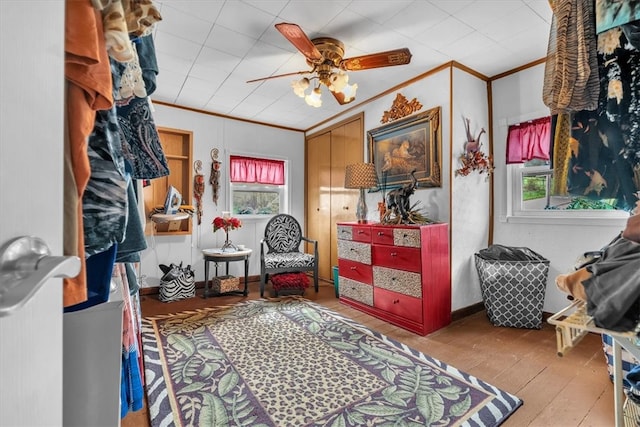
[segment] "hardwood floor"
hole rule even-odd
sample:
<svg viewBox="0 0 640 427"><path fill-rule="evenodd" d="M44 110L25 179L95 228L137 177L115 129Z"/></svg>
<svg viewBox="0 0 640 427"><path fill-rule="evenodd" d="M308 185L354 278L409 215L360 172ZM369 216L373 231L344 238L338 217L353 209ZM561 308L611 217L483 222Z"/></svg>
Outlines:
<svg viewBox="0 0 640 427"><path fill-rule="evenodd" d="M386 335L520 397L525 403L502 425L508 427L535 426L551 427L590 426L601 427L614 425L613 385L608 376L600 335L590 334L564 357L557 356L555 330L553 326L545 322L542 330L535 330L495 327L489 322L484 311L477 313L456 321L447 327L425 337L419 336L341 304L335 297L333 285L325 282L320 284L320 291L316 294L312 288L306 291L305 297ZM142 316L147 316L233 303L245 300L243 296L228 296L203 299L199 288L196 298L170 303L161 303L155 295L143 295L141 299ZM146 406L143 410L128 414L122 421L122 427L143 427L150 426ZM252 281L247 299L259 299L258 283Z"/></svg>

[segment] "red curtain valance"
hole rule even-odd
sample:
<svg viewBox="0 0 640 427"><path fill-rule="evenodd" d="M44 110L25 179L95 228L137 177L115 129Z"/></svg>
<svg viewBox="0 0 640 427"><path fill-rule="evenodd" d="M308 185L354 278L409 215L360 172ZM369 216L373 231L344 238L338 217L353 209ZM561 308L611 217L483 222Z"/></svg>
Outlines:
<svg viewBox="0 0 640 427"><path fill-rule="evenodd" d="M230 176L231 182L242 183L253 183L279 185L284 185L285 181L284 176L284 161L279 160L263 159L232 155L230 158Z"/></svg>
<svg viewBox="0 0 640 427"><path fill-rule="evenodd" d="M506 160L506 164L523 163L534 159L550 160L549 154L551 141L551 117L544 117L514 125L509 126L508 132Z"/></svg>

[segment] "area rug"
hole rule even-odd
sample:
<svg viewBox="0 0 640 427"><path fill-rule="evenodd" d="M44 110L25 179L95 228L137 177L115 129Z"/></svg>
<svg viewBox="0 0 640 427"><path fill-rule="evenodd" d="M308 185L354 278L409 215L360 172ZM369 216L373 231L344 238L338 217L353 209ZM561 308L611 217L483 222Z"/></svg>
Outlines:
<svg viewBox="0 0 640 427"><path fill-rule="evenodd" d="M523 403L519 398L359 324L313 302L297 297L278 300L254 300L232 305L143 318L142 333L149 414L152 426L414 426L437 425L497 426Z"/></svg>

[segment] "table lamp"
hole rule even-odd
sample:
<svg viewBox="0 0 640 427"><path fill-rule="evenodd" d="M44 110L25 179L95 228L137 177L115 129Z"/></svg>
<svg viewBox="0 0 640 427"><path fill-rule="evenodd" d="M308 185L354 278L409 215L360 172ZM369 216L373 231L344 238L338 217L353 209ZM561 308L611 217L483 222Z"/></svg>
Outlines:
<svg viewBox="0 0 640 427"><path fill-rule="evenodd" d="M355 164L346 165L345 178L345 188L350 189L359 189L360 191L356 214L358 223L367 223L367 208L365 198L364 190L377 186L378 182L374 163L357 163Z"/></svg>

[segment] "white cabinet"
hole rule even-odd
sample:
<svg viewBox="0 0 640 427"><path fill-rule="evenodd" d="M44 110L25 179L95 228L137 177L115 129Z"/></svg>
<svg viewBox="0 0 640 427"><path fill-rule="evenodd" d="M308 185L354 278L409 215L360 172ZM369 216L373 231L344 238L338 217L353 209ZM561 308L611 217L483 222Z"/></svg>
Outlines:
<svg viewBox="0 0 640 427"><path fill-rule="evenodd" d="M63 425L67 427L76 426L80 427L95 426L120 426L120 388L121 376L123 301L121 290L117 288L115 292L111 292L109 301L80 311L65 313L63 319L64 334L63 357Z"/></svg>

